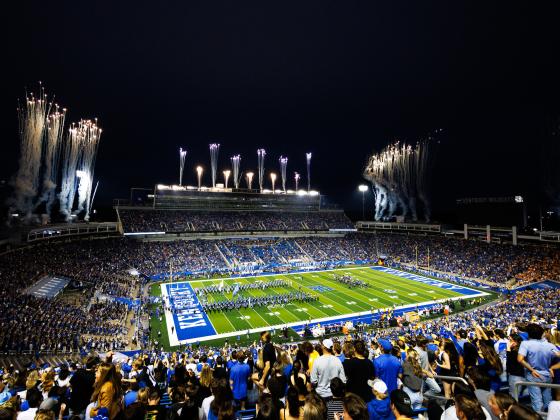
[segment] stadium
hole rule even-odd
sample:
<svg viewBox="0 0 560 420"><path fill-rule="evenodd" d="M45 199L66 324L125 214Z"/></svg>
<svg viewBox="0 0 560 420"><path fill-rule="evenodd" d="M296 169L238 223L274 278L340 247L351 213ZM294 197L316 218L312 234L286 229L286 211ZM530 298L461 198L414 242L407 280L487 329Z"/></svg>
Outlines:
<svg viewBox="0 0 560 420"><path fill-rule="evenodd" d="M2 86L0 131L4 134L0 156L0 420L560 420L560 155L557 63L548 57L558 43L543 20L529 25L530 11L490 4L465 8L454 2L439 8L374 4L267 5L143 4L124 1L107 8L94 4L61 6L20 2L27 26L11 18L7 23L16 35L6 55L12 74Z"/></svg>

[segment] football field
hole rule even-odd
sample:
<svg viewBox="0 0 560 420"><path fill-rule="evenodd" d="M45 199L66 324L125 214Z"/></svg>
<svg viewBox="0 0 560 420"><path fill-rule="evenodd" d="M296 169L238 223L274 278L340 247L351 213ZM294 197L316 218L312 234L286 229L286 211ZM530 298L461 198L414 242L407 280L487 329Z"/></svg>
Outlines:
<svg viewBox="0 0 560 420"><path fill-rule="evenodd" d="M298 329L310 322L327 324L347 320L361 320L371 322L372 317L378 317L383 310L392 309L403 312L432 305L441 300L477 297L487 294L478 290L384 267L359 267L333 270L232 278L226 279L196 280L161 284L161 296L166 306L173 310L165 310L165 325L170 346L232 336L243 333L287 326ZM313 297L309 302L293 301L258 306L254 303L264 296L292 296L298 293L305 293ZM251 302L248 306L223 310L204 311L204 304L221 303L240 299ZM364 287L350 287L339 280L341 276L363 283ZM234 298L232 290L241 285L258 284L259 287L238 291ZM196 290L212 286L216 286L213 291L202 294ZM267 282L282 280L280 287L268 287Z"/></svg>

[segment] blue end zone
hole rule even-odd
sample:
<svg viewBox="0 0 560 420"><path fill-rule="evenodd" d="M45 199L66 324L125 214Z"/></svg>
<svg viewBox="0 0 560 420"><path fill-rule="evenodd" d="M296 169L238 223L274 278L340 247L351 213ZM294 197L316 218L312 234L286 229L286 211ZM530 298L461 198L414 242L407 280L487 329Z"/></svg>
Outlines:
<svg viewBox="0 0 560 420"><path fill-rule="evenodd" d="M215 335L216 332L209 319L199 302L195 293L189 283L176 283L165 285L167 293L169 297L171 306L174 308L173 319L176 334L179 341L198 338Z"/></svg>
<svg viewBox="0 0 560 420"><path fill-rule="evenodd" d="M387 267L375 266L377 267L370 267L371 269L415 281L423 283L431 286L438 287L444 289L453 291L467 296L480 294L480 291L461 286L460 285L452 284L437 280L397 270Z"/></svg>

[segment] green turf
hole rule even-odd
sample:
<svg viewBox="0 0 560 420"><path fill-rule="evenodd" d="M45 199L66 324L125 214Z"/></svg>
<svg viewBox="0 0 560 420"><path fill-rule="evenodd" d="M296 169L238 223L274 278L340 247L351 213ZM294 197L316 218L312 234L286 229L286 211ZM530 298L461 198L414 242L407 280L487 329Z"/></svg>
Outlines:
<svg viewBox="0 0 560 420"><path fill-rule="evenodd" d="M365 267L360 269L328 271L305 273L281 274L270 276L240 278L225 280L223 284L250 283L260 280L267 282L276 279L292 280L292 287L269 288L264 290L250 290L240 293L244 296L254 297L266 294L285 293L298 290L301 285L302 291L320 296L318 301L306 303L296 302L281 306L275 306L248 308L223 312L215 312L207 314L218 334L236 331L245 332L249 329L342 315L378 309L390 308L394 305L418 304L427 301L452 298L462 294L373 270ZM353 277L368 282L369 288L350 288L332 279L335 273L340 275L347 273ZM194 289L212 284L220 284L222 279L192 281L191 284ZM209 300L217 300L232 299L231 293L216 293L210 295ZM308 287L319 286L327 287L333 290L319 293ZM392 289L395 293L385 292Z"/></svg>
<svg viewBox="0 0 560 420"><path fill-rule="evenodd" d="M293 288L268 289L264 292L260 290L254 290L249 294L253 296L265 293L282 293L296 289L300 283L303 291L315 293L306 288L313 285L322 285L332 288L331 292L321 293L319 302L287 305L283 307L254 309L230 312L226 315L215 313L209 315L218 333L239 330L239 341L237 336L200 342L204 345L223 345L226 340L231 344L247 345L258 339L258 334L252 333L247 337L246 330L250 328L256 328L256 324L269 325L309 319L361 311L365 304L367 309L381 309L397 305L456 297L457 293L377 271L364 267L359 270L351 270L347 267L339 270L314 273L299 273L282 275L242 278L224 280L224 284L232 284L236 282L253 282L259 280L265 281L283 277L292 280ZM157 342L167 350L177 350L179 346L169 347L165 317L162 322L154 317L149 320L152 328L151 339ZM332 273L343 274L345 272L352 273L351 275L371 283L371 287L366 290L360 289L349 289L345 286L332 280ZM195 288L210 284L221 284L221 277L216 279L200 281L191 279L191 284ZM150 294L157 297L161 295L161 282L151 286ZM489 295L481 300L483 304L494 299L498 296L488 291L471 287ZM383 289L394 289L402 299L391 299ZM287 342L299 337L291 328ZM220 299L232 298L219 293L215 298ZM465 299L476 306L475 300L465 295ZM348 291L353 292L351 296L359 295L357 300L349 296ZM240 316L249 316L249 319L241 320ZM275 342L284 341L281 337L277 337ZM157 331L161 331L161 337L157 336ZM413 297L408 293L417 293ZM456 312L464 308L457 307ZM154 309L158 305L152 305ZM296 309L308 309L299 311ZM468 303L467 308L472 306Z"/></svg>

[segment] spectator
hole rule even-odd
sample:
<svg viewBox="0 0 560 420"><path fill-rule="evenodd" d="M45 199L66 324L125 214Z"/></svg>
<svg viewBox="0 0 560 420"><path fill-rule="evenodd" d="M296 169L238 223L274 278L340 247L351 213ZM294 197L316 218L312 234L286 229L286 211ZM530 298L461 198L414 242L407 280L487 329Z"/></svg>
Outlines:
<svg viewBox="0 0 560 420"><path fill-rule="evenodd" d="M525 378L527 382L551 383L551 376L550 369L553 357L559 353L555 346L546 341L542 341L544 330L541 326L534 324L529 324L524 328L528 334L529 339L521 343L518 352L518 361L526 368ZM540 411L547 408L551 398L551 393L550 388L541 388L529 385L528 389L533 410Z"/></svg>
<svg viewBox="0 0 560 420"><path fill-rule="evenodd" d="M318 395L327 400L332 397L332 393L330 389L330 382L335 377L339 377L344 382L346 382L346 378L342 364L338 358L333 355L333 341L330 339L324 339L322 342L323 355L319 356L313 365L313 368L311 374L311 382L315 387Z"/></svg>
<svg viewBox="0 0 560 420"><path fill-rule="evenodd" d="M373 381L369 381L368 384L371 388L374 398L371 399L367 405L367 408L370 420L394 420L395 417L391 408L390 400L388 397L388 390L386 384L380 379L376 379Z"/></svg>
<svg viewBox="0 0 560 420"><path fill-rule="evenodd" d="M242 350L237 353L237 363L233 365L230 371L230 383L233 393L234 402L241 410L245 410L245 405L247 398L247 385L250 374L250 368L245 362L244 364L245 354Z"/></svg>
<svg viewBox="0 0 560 420"><path fill-rule="evenodd" d="M280 420L298 420L303 418L303 414L305 399L305 395L301 394L295 386L289 386L286 397L286 403L284 409L280 410Z"/></svg>
<svg viewBox="0 0 560 420"><path fill-rule="evenodd" d="M109 413L109 417L111 420L115 418L121 410L120 401L120 397L122 396L120 379L118 376L114 365L110 363L104 362L97 368L95 378L96 379L94 389L91 400L95 405L90 412L90 417L94 417L97 415L100 408L106 408Z"/></svg>
<svg viewBox="0 0 560 420"><path fill-rule="evenodd" d="M364 402L360 397L355 394L351 393L347 393L343 400L343 406L344 410L341 419L356 420L368 420L369 418L367 408Z"/></svg>
<svg viewBox="0 0 560 420"><path fill-rule="evenodd" d="M382 349L383 353L375 359L374 363L375 373L376 377L380 379L387 385L388 391L390 393L397 388L397 379L402 373L401 361L391 354L392 349L392 345L390 341L386 339L379 339L378 342Z"/></svg>
<svg viewBox="0 0 560 420"><path fill-rule="evenodd" d="M506 420L542 420L540 415L530 408L520 404L515 403L511 405L506 413Z"/></svg>
<svg viewBox="0 0 560 420"><path fill-rule="evenodd" d="M303 416L303 420L324 420L327 414L327 410L326 405L323 399L315 392L311 392L306 396L305 400Z"/></svg>
<svg viewBox="0 0 560 420"><path fill-rule="evenodd" d="M346 391L346 387L344 383L340 378L336 377L331 380L330 388L331 388L332 397L327 403L327 420L334 420L335 416L335 413L342 413L344 409L344 398Z"/></svg>
<svg viewBox="0 0 560 420"><path fill-rule="evenodd" d="M491 386L490 377L486 373L484 369L480 366L472 366L467 369L466 376L470 385L474 388L474 392L477 399L482 406L491 416L492 420L498 420L492 413L489 403L489 398L495 393L491 390Z"/></svg>
<svg viewBox="0 0 560 420"><path fill-rule="evenodd" d="M394 415L397 420L407 420L413 415L413 411L411 407L410 400L408 396L403 390L395 389L390 393L391 409Z"/></svg>
<svg viewBox="0 0 560 420"><path fill-rule="evenodd" d="M418 360L418 353L413 349L408 349L406 359L402 365L402 376L403 390L409 395L413 409L417 409L421 407L423 400L422 390L423 384L423 371Z"/></svg>
<svg viewBox="0 0 560 420"><path fill-rule="evenodd" d="M439 374L442 376L450 376L455 377L459 375L459 368L460 362L458 353L452 341L448 339L442 339L440 345L440 350L439 359L437 364L439 368ZM444 389L444 393L447 399L451 397L451 382L449 381L443 380Z"/></svg>
<svg viewBox="0 0 560 420"><path fill-rule="evenodd" d="M481 405L477 399L470 396L464 395L459 395L455 397L455 406L457 418L460 420L485 420L486 416L482 409Z"/></svg>
<svg viewBox="0 0 560 420"><path fill-rule="evenodd" d="M508 409L511 405L515 403L515 400L508 394L497 392L498 393L491 394L488 399L489 406L493 417L500 419L504 418Z"/></svg>
<svg viewBox="0 0 560 420"><path fill-rule="evenodd" d="M368 386L368 381L375 378L375 373L373 364L367 357L365 343L361 340L357 340L354 344L355 351L353 357L345 360L343 363L344 370L347 381L346 388L348 392L353 393L359 396L367 403L371 398L371 393Z"/></svg>
<svg viewBox="0 0 560 420"><path fill-rule="evenodd" d="M520 345L523 340L519 334L512 333L509 338L506 350L506 371L508 376L509 392L514 399L518 398L518 391L523 389L515 386L516 383L525 381L525 373L523 365L518 360L518 352Z"/></svg>

